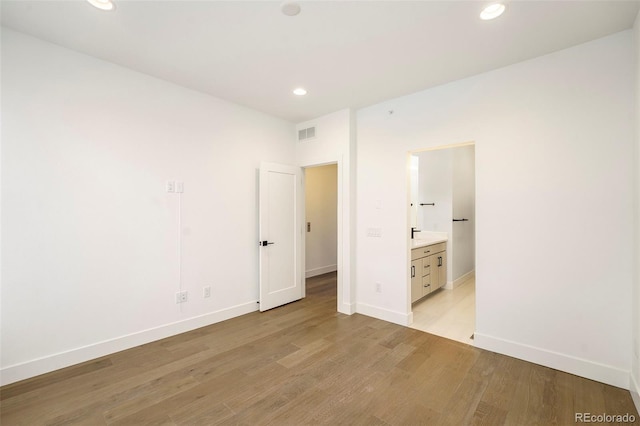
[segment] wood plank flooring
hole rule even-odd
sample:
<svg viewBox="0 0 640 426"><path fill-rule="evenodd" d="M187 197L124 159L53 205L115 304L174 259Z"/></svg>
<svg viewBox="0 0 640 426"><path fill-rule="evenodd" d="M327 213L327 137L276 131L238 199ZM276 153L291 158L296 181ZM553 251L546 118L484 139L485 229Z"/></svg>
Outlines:
<svg viewBox="0 0 640 426"><path fill-rule="evenodd" d="M306 299L263 313L257 312L0 388L0 422L3 426L26 425L293 425L319 424L346 425L523 425L574 424L574 412L638 415L628 391L472 347L461 343L357 314L349 316L336 313L336 273L308 279Z"/></svg>

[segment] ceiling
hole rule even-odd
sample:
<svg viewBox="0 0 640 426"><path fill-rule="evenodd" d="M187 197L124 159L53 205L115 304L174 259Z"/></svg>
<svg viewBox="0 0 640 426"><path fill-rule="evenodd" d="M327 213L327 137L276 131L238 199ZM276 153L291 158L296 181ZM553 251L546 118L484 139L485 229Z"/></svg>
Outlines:
<svg viewBox="0 0 640 426"><path fill-rule="evenodd" d="M119 65L295 122L300 122L348 107L358 108L559 50L630 28L640 8L640 1L509 1L505 14L491 22L478 19L484 1L299 1L303 12L293 17L282 15L279 1L149 1L115 0L116 11L102 12L83 0L65 1L1 0L2 25ZM294 96L291 91L298 86L306 87L308 94L303 97Z"/></svg>

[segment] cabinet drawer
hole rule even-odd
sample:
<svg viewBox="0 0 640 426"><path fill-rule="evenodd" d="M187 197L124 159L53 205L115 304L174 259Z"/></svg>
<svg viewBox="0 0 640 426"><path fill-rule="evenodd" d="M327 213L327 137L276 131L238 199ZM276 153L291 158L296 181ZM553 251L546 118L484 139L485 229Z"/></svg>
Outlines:
<svg viewBox="0 0 640 426"><path fill-rule="evenodd" d="M412 261L426 256L422 252L422 248L411 249L411 259Z"/></svg>
<svg viewBox="0 0 640 426"><path fill-rule="evenodd" d="M429 254L433 254L447 250L446 249L446 242L441 242L443 243L440 243L425 247L428 249L431 249L431 253Z"/></svg>
<svg viewBox="0 0 640 426"><path fill-rule="evenodd" d="M429 275L422 277L422 283L423 287L431 284L431 276Z"/></svg>
<svg viewBox="0 0 640 426"><path fill-rule="evenodd" d="M415 260L424 257L430 256L436 253L441 252L446 250L446 242L441 242L443 243L439 243L423 247L417 248L411 250L411 260Z"/></svg>
<svg viewBox="0 0 640 426"><path fill-rule="evenodd" d="M423 257L429 256L435 252L433 249L434 245L413 249L412 250L411 255L411 259L414 260Z"/></svg>
<svg viewBox="0 0 640 426"><path fill-rule="evenodd" d="M430 274L431 270L431 265L429 261L425 259L423 262L422 272L422 276L425 276Z"/></svg>
<svg viewBox="0 0 640 426"><path fill-rule="evenodd" d="M431 277L432 276L429 275L422 277L422 296L426 295L431 292L432 289L431 284Z"/></svg>

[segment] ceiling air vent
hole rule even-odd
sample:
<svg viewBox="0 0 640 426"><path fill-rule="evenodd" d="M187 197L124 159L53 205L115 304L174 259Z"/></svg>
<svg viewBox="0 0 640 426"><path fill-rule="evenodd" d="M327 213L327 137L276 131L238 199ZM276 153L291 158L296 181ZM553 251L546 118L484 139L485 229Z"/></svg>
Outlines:
<svg viewBox="0 0 640 426"><path fill-rule="evenodd" d="M310 127L308 128L299 130L298 133L298 140L301 141L309 139L315 138L315 127Z"/></svg>

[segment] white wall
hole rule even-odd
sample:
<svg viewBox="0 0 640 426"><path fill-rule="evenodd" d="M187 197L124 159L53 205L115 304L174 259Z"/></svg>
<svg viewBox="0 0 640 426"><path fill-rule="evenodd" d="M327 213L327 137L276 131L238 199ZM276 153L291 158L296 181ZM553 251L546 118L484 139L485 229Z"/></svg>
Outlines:
<svg viewBox="0 0 640 426"><path fill-rule="evenodd" d="M337 286L337 308L339 312L350 314L354 313L355 307L354 303L355 293L353 287L356 279L355 262L355 229L352 225L355 221L355 166L356 158L354 113L349 108L296 125L296 130L305 129L312 126L316 126L316 138L296 142L296 153L297 165L304 167L316 166L337 162L338 201L337 206L338 211L337 262L338 273Z"/></svg>
<svg viewBox="0 0 640 426"><path fill-rule="evenodd" d="M304 129L312 126L316 128L315 138L302 140L296 143L296 157L298 165L305 167L315 166L333 163L337 162L341 157L348 154L350 142L350 117L352 113L349 109L345 109L308 121L296 124L296 129Z"/></svg>
<svg viewBox="0 0 640 426"><path fill-rule="evenodd" d="M635 97L636 103L635 118L635 147L636 151L635 159L636 173L635 177L636 181L635 230L635 273L633 290L634 294L632 300L633 323L632 338L633 345L632 354L632 370L631 389L637 409L640 411L640 12L636 18L633 31L634 37L635 81Z"/></svg>
<svg viewBox="0 0 640 426"><path fill-rule="evenodd" d="M311 224L310 231L306 231L306 240L305 244L306 250L306 277L310 277L338 270L337 268L337 164L306 168L305 173L305 221Z"/></svg>
<svg viewBox="0 0 640 426"><path fill-rule="evenodd" d="M456 222L452 224L451 242L452 256L448 258L452 262L449 280L456 282L463 282L468 275L475 270L475 149L474 145L452 148L452 202L453 218L465 218L469 221Z"/></svg>
<svg viewBox="0 0 640 426"><path fill-rule="evenodd" d="M295 157L293 124L16 33L2 29L2 206L2 381L10 382L254 310L258 299L256 171L261 160L293 164ZM185 191L181 196L165 193L166 180L184 181ZM174 295L179 289L180 271L182 289L189 291L189 302L177 306ZM202 298L202 287L212 286L212 298Z"/></svg>
<svg viewBox="0 0 640 426"><path fill-rule="evenodd" d="M542 57L376 105L358 111L357 276L358 311L400 323L410 323L408 216L405 206L408 195L408 152L437 146L476 141L476 278L477 298L476 345L622 387L628 387L631 364L631 279L633 271L633 117L632 32L627 31ZM383 238L367 238L366 228L381 226ZM375 281L382 282L382 293L375 293Z"/></svg>

